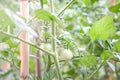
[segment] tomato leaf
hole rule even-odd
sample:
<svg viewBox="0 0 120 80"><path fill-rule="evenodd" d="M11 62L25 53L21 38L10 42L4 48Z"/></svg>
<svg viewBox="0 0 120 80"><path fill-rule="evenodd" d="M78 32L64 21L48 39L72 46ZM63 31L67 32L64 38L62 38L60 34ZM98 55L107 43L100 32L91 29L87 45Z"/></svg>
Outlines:
<svg viewBox="0 0 120 80"><path fill-rule="evenodd" d="M53 21L57 20L56 17L47 11L43 9L39 9L35 11L35 16L40 19L47 21Z"/></svg>
<svg viewBox="0 0 120 80"><path fill-rule="evenodd" d="M87 66L91 66L96 64L97 62L97 58L95 56L91 55L89 56L85 56L83 57L79 60L82 65Z"/></svg>
<svg viewBox="0 0 120 80"><path fill-rule="evenodd" d="M103 52L101 55L101 58L104 60L106 60L110 57L114 55L110 52L106 51L107 52Z"/></svg>
<svg viewBox="0 0 120 80"><path fill-rule="evenodd" d="M111 12L115 12L116 13L120 12L120 3L119 3L115 5L110 7L109 9Z"/></svg>
<svg viewBox="0 0 120 80"><path fill-rule="evenodd" d="M0 29L2 29L7 31L7 27L10 26L11 32L13 32L13 28L16 26L14 24L6 14L7 13L3 12L5 11L0 9Z"/></svg>
<svg viewBox="0 0 120 80"><path fill-rule="evenodd" d="M8 40L9 36L8 36L4 34L0 33L0 42L2 42Z"/></svg>
<svg viewBox="0 0 120 80"><path fill-rule="evenodd" d="M114 46L115 50L119 52L120 52L120 40L118 41L114 44Z"/></svg>
<svg viewBox="0 0 120 80"><path fill-rule="evenodd" d="M45 21L53 21L57 22L60 27L63 27L62 23L57 19L58 18L54 16L54 15L47 11L43 9L39 9L35 11L35 16L39 19L41 19Z"/></svg>
<svg viewBox="0 0 120 80"><path fill-rule="evenodd" d="M91 27L88 33L93 41L97 39L106 40L109 36L110 38L111 33L112 35L115 30L115 28L113 24L113 16L106 16L104 17L95 23L92 28Z"/></svg>

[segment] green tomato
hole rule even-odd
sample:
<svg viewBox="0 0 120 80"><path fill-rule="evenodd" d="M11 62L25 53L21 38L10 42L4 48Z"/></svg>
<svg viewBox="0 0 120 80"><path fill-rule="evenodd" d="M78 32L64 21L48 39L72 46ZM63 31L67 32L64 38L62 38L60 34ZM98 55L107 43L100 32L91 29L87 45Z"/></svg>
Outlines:
<svg viewBox="0 0 120 80"><path fill-rule="evenodd" d="M71 51L68 49L60 49L59 54L61 59L65 60L69 60L72 59L73 55Z"/></svg>
<svg viewBox="0 0 120 80"><path fill-rule="evenodd" d="M40 47L45 50L49 52L53 51L52 50L52 48L51 44L41 44L41 46ZM41 52L42 57L45 53L43 52Z"/></svg>
<svg viewBox="0 0 120 80"><path fill-rule="evenodd" d="M62 29L58 29L56 34L58 35L63 34L64 34L64 30Z"/></svg>

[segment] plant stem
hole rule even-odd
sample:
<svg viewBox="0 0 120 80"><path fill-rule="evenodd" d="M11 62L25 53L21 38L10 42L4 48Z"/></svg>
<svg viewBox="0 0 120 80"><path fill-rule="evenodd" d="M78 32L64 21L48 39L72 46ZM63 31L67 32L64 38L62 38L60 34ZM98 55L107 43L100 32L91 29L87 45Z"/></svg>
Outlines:
<svg viewBox="0 0 120 80"><path fill-rule="evenodd" d="M89 80L94 76L97 71L99 71L99 69L103 66L106 61L104 60L96 70L88 77L88 80Z"/></svg>
<svg viewBox="0 0 120 80"><path fill-rule="evenodd" d="M60 70L59 62L57 57L55 56L53 56L53 60L54 59L57 70L59 78L59 80L63 80L62 74Z"/></svg>
<svg viewBox="0 0 120 80"><path fill-rule="evenodd" d="M51 56L54 56L53 53L47 51L41 48L35 44L32 43L22 39L16 36L12 35L0 30L1 35L2 34L5 34L7 36L18 40L30 45L31 46L32 46L42 51Z"/></svg>
<svg viewBox="0 0 120 80"><path fill-rule="evenodd" d="M71 4L76 0L71 0L63 9L59 12L57 16L59 17Z"/></svg>
<svg viewBox="0 0 120 80"><path fill-rule="evenodd" d="M40 3L42 9L43 7L43 0L40 0Z"/></svg>
<svg viewBox="0 0 120 80"><path fill-rule="evenodd" d="M52 35L55 37L52 37L52 49L55 54L55 56L53 56L55 64L57 69L59 80L63 80L61 71L60 70L59 62L58 57L58 53L56 51L56 40L53 38L56 37L56 29L54 21L53 20L51 24L52 26ZM50 9L51 13L54 13L54 1L52 0L50 0Z"/></svg>
<svg viewBox="0 0 120 80"><path fill-rule="evenodd" d="M51 58L48 54L48 62L46 71L48 72L50 70L51 64Z"/></svg>

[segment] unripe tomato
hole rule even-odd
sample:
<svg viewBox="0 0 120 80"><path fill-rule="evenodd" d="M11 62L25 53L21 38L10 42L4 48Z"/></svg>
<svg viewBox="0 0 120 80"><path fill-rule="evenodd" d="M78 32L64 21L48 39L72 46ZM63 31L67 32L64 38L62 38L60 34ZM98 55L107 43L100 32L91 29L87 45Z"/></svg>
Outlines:
<svg viewBox="0 0 120 80"><path fill-rule="evenodd" d="M72 52L68 49L60 49L59 54L61 59L66 60L70 60L73 56Z"/></svg>
<svg viewBox="0 0 120 80"><path fill-rule="evenodd" d="M58 34L56 35L64 34L64 30L60 29L58 29L56 34Z"/></svg>
<svg viewBox="0 0 120 80"><path fill-rule="evenodd" d="M52 48L51 44L41 44L41 48L49 52L53 51L52 50ZM45 53L41 51L41 55L44 55Z"/></svg>

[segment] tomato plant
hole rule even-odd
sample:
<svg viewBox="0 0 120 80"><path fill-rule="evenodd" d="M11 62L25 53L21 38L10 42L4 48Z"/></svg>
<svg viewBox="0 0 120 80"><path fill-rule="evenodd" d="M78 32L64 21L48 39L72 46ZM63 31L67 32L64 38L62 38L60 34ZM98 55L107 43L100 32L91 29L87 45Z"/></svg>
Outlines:
<svg viewBox="0 0 120 80"><path fill-rule="evenodd" d="M26 0L27 6L23 4L19 5L20 2L24 2L24 0L0 0L0 80L23 80L23 78L26 80L84 80L119 80L120 76L120 38L120 0ZM18 36L22 33L28 33L28 35L22 36ZM27 45L27 47L21 45L21 43ZM25 36L29 38L27 40Z"/></svg>

